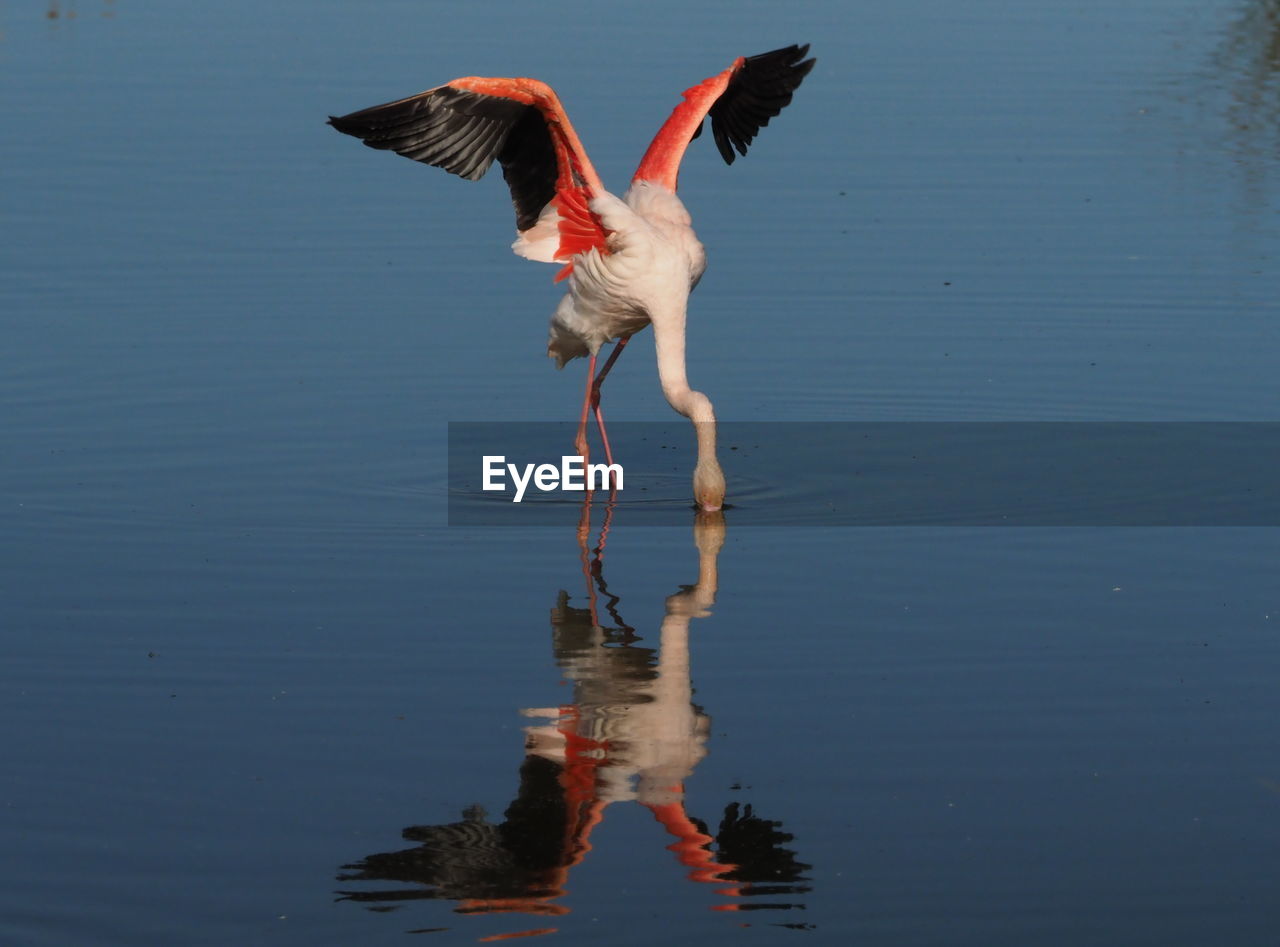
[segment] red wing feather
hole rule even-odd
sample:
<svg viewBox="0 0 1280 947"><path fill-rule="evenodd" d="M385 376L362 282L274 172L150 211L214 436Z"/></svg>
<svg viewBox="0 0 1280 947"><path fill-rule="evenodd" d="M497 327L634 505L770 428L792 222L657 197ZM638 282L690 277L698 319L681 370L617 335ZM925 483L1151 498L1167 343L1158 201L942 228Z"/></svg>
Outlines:
<svg viewBox="0 0 1280 947"><path fill-rule="evenodd" d="M556 278L561 280L572 270L572 257L593 248L608 254L605 229L587 204L603 188L554 91L540 81L524 78L464 77L411 97L361 110L329 121L338 131L360 138L367 146L394 152L472 180L479 179L497 159L510 190L520 233L533 228L545 206L552 203L559 215L560 244L554 259L569 261Z"/></svg>

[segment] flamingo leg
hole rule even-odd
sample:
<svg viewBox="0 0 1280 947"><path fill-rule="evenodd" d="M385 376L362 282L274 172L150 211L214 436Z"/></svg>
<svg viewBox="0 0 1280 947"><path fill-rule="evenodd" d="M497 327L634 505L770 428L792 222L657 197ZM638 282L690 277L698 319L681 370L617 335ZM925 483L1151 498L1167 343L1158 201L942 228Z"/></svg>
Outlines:
<svg viewBox="0 0 1280 947"><path fill-rule="evenodd" d="M600 406L600 390L603 382L629 340L629 336L619 339L599 373L595 376L591 386L591 404L603 444L607 464L612 465L613 461L611 450ZM613 481L612 474L610 474L610 485Z"/></svg>
<svg viewBox="0 0 1280 947"><path fill-rule="evenodd" d="M592 407L593 394L595 390L594 383L596 356L591 354L589 361L586 387L577 435L575 439L575 448L583 460L584 468L589 461L589 451L587 437L587 429L588 417Z"/></svg>
<svg viewBox="0 0 1280 947"><path fill-rule="evenodd" d="M613 465L612 453L598 400L593 404L593 410L597 425L603 445L607 465ZM612 477L610 473L610 482L612 482Z"/></svg>

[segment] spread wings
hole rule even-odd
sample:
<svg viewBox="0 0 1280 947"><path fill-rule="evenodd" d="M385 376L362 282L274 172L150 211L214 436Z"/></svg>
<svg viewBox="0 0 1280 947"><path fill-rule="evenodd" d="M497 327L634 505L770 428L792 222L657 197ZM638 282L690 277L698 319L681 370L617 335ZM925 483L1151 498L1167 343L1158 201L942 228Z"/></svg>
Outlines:
<svg viewBox="0 0 1280 947"><path fill-rule="evenodd" d="M510 190L520 236L513 248L526 258L567 263L556 279L562 279L572 271L572 257L594 248L607 255L607 230L588 204L604 190L554 91L542 82L526 78L462 77L423 93L328 120L339 131L356 137L372 148L389 150L471 180L480 179L496 159ZM726 163L733 164L735 153L744 155L757 133L784 109L816 60L804 59L809 45L794 45L751 57L739 58L726 70L689 89L646 152L634 179L651 181L675 192L680 161L689 143L700 134L705 118L710 114L713 138Z"/></svg>
<svg viewBox="0 0 1280 947"><path fill-rule="evenodd" d="M607 254L606 231L587 203L604 190L555 93L541 81L524 78L464 77L414 96L329 119L337 130L361 139L369 147L391 151L471 180L478 180L497 159L510 190L522 243L527 247L542 218L537 240L548 245L517 251L537 259L565 261L594 247ZM557 278L567 276L573 266L570 261Z"/></svg>

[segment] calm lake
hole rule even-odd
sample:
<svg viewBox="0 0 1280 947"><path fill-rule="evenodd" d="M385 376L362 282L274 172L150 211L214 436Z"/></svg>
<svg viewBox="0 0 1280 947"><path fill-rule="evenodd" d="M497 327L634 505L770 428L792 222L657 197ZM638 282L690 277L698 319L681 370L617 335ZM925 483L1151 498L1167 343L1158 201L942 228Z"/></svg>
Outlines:
<svg viewBox="0 0 1280 947"><path fill-rule="evenodd" d="M1280 913L1280 581L1280 527L1254 505L1280 455L1280 1L1251 0L813 4L349 3L11 0L0 5L0 213L6 241L0 260L0 754L0 944L263 944L475 943L529 935L564 944L1271 945ZM535 76L555 85L605 184L620 191L681 91L744 56L807 41L818 66L745 157L726 168L707 135L692 144L679 181L710 265L689 306L689 374L723 418L729 509L697 517L688 505L693 435L661 397L649 331L636 337L604 389L610 420L651 425L620 501L491 509L451 477L450 432L485 423L518 431L506 451L563 453L581 401L584 363L557 372L544 354L556 271L512 256L513 212L498 170L476 184L358 145L324 120L466 76ZM1072 432L1059 461L987 470L987 456L1027 460L1028 431ZM1126 460L1132 426L1173 433L1179 447L1141 452L1154 484ZM945 422L947 449L915 493L924 422ZM1090 470L1119 468L1133 504L1098 495ZM891 433L899 453L857 450L855 424ZM1031 496L1031 518L1004 519L1005 503ZM976 487L946 492L960 466Z"/></svg>

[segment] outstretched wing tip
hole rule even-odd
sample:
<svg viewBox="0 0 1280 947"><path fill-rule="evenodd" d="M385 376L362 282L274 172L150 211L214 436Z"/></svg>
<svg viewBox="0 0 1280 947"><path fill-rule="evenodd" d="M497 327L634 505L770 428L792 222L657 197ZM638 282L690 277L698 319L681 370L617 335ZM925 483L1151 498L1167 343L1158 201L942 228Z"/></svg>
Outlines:
<svg viewBox="0 0 1280 947"><path fill-rule="evenodd" d="M513 129L520 125L527 111L526 103L498 95L472 92L455 81L407 98L367 108L341 116L330 116L328 124L340 132L354 137L370 148L390 151L419 162L437 167L467 180L477 180L485 174L495 159L501 160L506 153Z"/></svg>
<svg viewBox="0 0 1280 947"><path fill-rule="evenodd" d="M816 63L816 58L804 59L811 47L806 43L791 45L742 59L724 91L709 111L714 139L718 150L726 164L732 165L738 155L745 155L755 135L790 103L793 94Z"/></svg>

